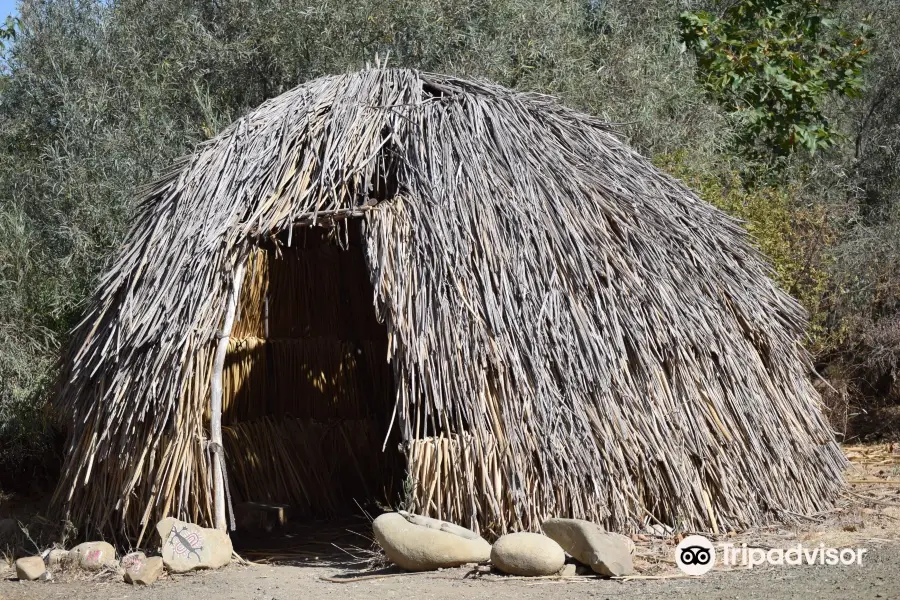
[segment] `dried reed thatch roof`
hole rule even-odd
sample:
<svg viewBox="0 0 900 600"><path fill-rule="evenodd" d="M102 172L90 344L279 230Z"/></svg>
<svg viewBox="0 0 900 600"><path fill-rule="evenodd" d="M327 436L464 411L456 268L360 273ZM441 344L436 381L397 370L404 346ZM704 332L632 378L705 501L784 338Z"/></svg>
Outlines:
<svg viewBox="0 0 900 600"><path fill-rule="evenodd" d="M387 325L396 396L393 427L400 430L410 455L421 450L421 438L435 439L427 459L442 474L417 509L487 530L535 529L546 515L585 517L618 529L629 529L649 516L694 530L724 529L826 508L839 491L844 461L820 413L801 339L806 318L798 304L771 282L769 269L739 225L629 148L596 119L565 108L551 98L414 70L375 69L311 81L259 106L144 190L142 211L113 268L104 276L66 357L56 405L69 429L69 448L55 502L77 525L137 537L155 519L172 513L210 524L212 517L206 411L210 386L210 358L236 270L256 246L282 233L289 241L298 225L333 224L348 216L362 217L375 306ZM441 481L454 477L470 480L443 490ZM419 456L413 478L426 472Z"/></svg>

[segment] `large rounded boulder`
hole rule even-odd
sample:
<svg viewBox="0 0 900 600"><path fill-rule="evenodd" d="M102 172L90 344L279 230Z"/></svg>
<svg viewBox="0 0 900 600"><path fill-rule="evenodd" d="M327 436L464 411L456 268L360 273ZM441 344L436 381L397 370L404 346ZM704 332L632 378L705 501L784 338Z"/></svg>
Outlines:
<svg viewBox="0 0 900 600"><path fill-rule="evenodd" d="M416 515L405 516L399 513L385 513L373 521L373 530L376 540L393 563L404 569L412 571L425 571L459 566L468 563L486 562L491 556L491 545L472 531L470 536L464 536L450 531L463 529L448 523L443 529L414 523L409 520Z"/></svg>
<svg viewBox="0 0 900 600"><path fill-rule="evenodd" d="M544 576L556 574L561 570L565 562L565 553L558 543L546 536L535 533L525 532L506 534L499 538L494 544L491 551L491 561L494 567L507 574L523 576Z"/></svg>

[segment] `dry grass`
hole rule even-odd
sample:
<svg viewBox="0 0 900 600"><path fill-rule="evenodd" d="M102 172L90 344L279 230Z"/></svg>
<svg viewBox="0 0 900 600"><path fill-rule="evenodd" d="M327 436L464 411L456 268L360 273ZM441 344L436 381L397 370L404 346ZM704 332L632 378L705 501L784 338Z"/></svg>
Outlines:
<svg viewBox="0 0 900 600"><path fill-rule="evenodd" d="M134 539L158 518L171 514L206 524L213 522L210 458L206 448L211 350L224 313L232 273L260 247L292 246L308 225L332 226L341 238L349 217L363 218L366 255L376 308L385 325L396 393L393 427L405 441L466 438L469 452L433 452L431 472L454 473L458 480L415 481L416 501L428 514L470 527L533 530L550 514L589 518L621 531L637 527L649 515L683 529L725 531L792 513L809 514L829 509L839 492L844 461L821 415L801 340L805 319L800 306L771 282L769 268L751 247L741 227L625 146L604 124L542 96L517 94L491 85L405 70L375 69L312 81L261 105L144 190L143 213L100 285L64 360L56 406L69 432L67 459L55 499L56 509L77 524Z"/></svg>

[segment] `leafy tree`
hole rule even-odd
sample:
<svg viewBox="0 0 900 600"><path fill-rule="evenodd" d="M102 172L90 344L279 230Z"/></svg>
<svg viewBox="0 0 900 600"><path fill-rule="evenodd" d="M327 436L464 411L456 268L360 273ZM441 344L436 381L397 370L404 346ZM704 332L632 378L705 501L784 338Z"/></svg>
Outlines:
<svg viewBox="0 0 900 600"><path fill-rule="evenodd" d="M0 24L0 51L5 49L4 39L7 41L15 39L15 30L17 19L11 16L7 16L4 23Z"/></svg>
<svg viewBox="0 0 900 600"><path fill-rule="evenodd" d="M6 76L8 69L6 62L6 51L8 43L14 40L16 35L16 29L17 19L11 16L7 16L5 22L0 24L0 77ZM2 80L0 80L0 85L2 85Z"/></svg>
<svg viewBox="0 0 900 600"><path fill-rule="evenodd" d="M683 43L697 58L697 76L708 94L738 121L741 148L756 156L783 157L802 146L810 152L833 145L838 134L835 127L823 113L823 104L830 95L859 96L862 86L861 71L869 51L869 28L861 22L852 30L838 22L831 8L820 0L741 0L730 4L718 17L706 12L683 12L680 17L680 30Z"/></svg>

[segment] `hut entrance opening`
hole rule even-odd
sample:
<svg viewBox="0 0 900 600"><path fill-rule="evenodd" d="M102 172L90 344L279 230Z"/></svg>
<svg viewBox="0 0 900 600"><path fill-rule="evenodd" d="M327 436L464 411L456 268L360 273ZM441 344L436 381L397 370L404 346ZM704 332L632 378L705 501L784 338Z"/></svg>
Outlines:
<svg viewBox="0 0 900 600"><path fill-rule="evenodd" d="M387 361L387 328L377 321L359 220L351 220L333 228L295 228L288 245L287 235L278 245L258 249L249 259L223 373L223 442L233 503L238 509L238 534L242 534L240 507L247 504L287 505L291 521L332 519L358 515L375 502L393 502L402 486L403 462L393 437L382 451L393 407L394 393L391 367Z"/></svg>

